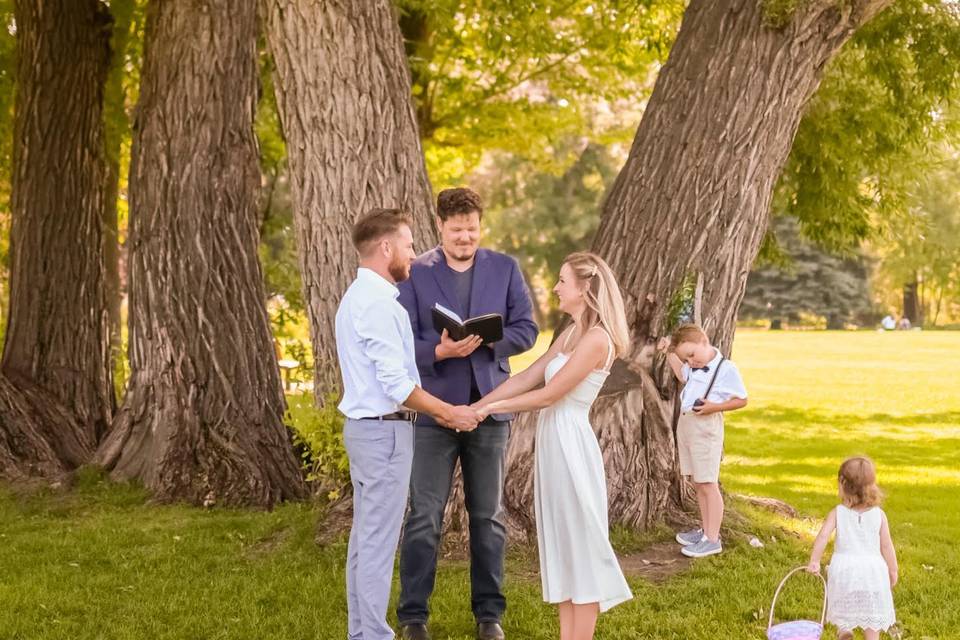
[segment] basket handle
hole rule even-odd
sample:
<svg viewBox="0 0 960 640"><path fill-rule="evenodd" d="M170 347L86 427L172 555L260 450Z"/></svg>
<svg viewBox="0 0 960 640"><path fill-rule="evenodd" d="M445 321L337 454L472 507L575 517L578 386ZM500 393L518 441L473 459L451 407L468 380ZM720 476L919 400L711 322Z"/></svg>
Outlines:
<svg viewBox="0 0 960 640"><path fill-rule="evenodd" d="M774 614L777 600L784 586L789 578L798 572L806 570L806 566L800 566L793 569L785 575L779 584L776 590L771 604L768 622L768 630L773 626ZM824 598L820 621L821 626L824 625L827 605L826 592L826 582L821 574L816 574L824 588Z"/></svg>

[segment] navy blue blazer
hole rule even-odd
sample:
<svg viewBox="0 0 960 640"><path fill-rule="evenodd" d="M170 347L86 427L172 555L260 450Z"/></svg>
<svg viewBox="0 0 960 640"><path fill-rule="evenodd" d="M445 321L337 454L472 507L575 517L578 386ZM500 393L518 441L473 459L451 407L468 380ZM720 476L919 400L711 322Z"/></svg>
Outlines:
<svg viewBox="0 0 960 640"><path fill-rule="evenodd" d="M471 368L480 394L486 395L509 377L510 369L508 358L528 350L535 344L539 330L532 317L532 301L518 264L514 258L491 250L479 249L475 258L469 309L462 310L443 250L439 247L425 253L416 259L411 268L410 278L399 284L399 300L410 316L415 341L416 359L424 390L453 405L469 404ZM504 338L490 347L481 344L468 358L451 358L436 362L435 349L441 337L433 328L431 308L438 302L464 318L497 312L504 318ZM420 415L417 424L437 424L430 416ZM511 414L493 414L494 418L501 421L513 419Z"/></svg>

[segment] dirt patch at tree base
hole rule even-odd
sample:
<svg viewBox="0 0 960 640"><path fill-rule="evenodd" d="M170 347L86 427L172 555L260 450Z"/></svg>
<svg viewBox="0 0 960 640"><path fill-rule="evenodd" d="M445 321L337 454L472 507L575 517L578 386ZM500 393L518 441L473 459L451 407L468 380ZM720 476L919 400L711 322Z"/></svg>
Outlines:
<svg viewBox="0 0 960 640"><path fill-rule="evenodd" d="M657 584L661 583L689 568L693 560L681 554L679 545L673 542L664 542L655 544L639 552L619 556L621 568L627 577L640 577Z"/></svg>

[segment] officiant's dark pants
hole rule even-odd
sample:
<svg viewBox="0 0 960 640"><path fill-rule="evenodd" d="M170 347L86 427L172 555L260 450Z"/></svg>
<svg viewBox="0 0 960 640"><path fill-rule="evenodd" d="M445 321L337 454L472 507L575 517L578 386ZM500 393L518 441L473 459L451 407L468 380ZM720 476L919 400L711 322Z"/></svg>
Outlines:
<svg viewBox="0 0 960 640"><path fill-rule="evenodd" d="M459 457L463 474L466 510L469 516L472 609L477 622L499 622L507 605L502 590L504 557L506 536L502 505L506 448L510 427L510 422L483 423L473 431L460 433L440 426L419 425L415 427L414 454L410 488L410 503L402 534L400 565L401 593L397 613L400 624L426 623L429 615L428 601L434 589L438 551L445 507L450 491L456 462Z"/></svg>

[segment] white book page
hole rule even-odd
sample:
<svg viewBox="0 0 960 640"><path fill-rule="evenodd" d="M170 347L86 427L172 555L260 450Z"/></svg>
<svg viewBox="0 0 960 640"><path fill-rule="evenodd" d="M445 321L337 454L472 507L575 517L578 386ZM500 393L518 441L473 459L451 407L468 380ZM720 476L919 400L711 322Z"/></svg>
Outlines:
<svg viewBox="0 0 960 640"><path fill-rule="evenodd" d="M459 324L463 324L463 320L453 311L449 309L438 303L435 303L434 307L439 311L450 318L454 320Z"/></svg>

